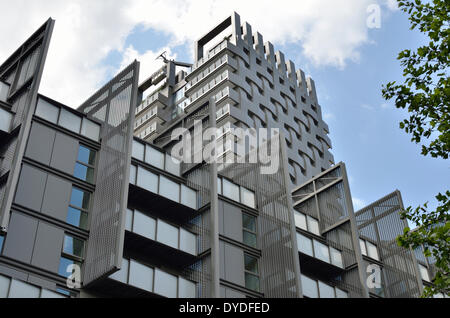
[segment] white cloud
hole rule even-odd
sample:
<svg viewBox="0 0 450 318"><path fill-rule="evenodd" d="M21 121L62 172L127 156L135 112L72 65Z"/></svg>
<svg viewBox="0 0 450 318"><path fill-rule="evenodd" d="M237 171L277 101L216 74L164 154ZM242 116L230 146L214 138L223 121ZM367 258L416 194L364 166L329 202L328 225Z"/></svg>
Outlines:
<svg viewBox="0 0 450 318"><path fill-rule="evenodd" d="M124 61L132 55L146 59L147 69L143 69L142 75L157 65L151 62L154 52L138 53L133 47L123 48L126 38L136 26L140 25L167 33L171 40L169 47L196 40L234 11L240 13L242 19L249 22L253 27L253 31L260 31L268 41L282 43L300 43L308 62L318 65L329 65L342 68L350 61L358 61L360 47L370 42L366 23L366 7L375 0L288 0L274 2L270 0L251 1L233 0L114 0L106 1L72 0L65 1L51 0L18 0L12 1L1 0L0 29L8 32L0 32L0 61L5 60L17 46L50 16L57 20L41 87L42 93L75 107L102 85L116 70L104 63L104 59L114 50L123 54ZM377 0L383 2L388 0Z"/></svg>
<svg viewBox="0 0 450 318"><path fill-rule="evenodd" d="M364 109L372 111L374 110L374 107L368 104L363 104L360 106Z"/></svg>
<svg viewBox="0 0 450 318"><path fill-rule="evenodd" d="M353 197L352 199L355 213L357 211L358 211L367 206L366 202L364 200L357 198Z"/></svg>

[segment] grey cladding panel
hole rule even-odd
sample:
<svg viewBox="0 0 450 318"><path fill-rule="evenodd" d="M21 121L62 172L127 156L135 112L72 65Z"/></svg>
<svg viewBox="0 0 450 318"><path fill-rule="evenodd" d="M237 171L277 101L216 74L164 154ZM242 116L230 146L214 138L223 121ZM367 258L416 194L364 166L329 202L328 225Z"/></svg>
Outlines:
<svg viewBox="0 0 450 318"><path fill-rule="evenodd" d="M77 140L73 138L57 132L56 136L51 161L51 166L57 169L72 175L74 171L75 162L78 154L78 148L79 144Z"/></svg>
<svg viewBox="0 0 450 318"><path fill-rule="evenodd" d="M34 250L31 264L41 268L52 272L57 273L59 264L59 260L61 255L61 249L64 235L64 231L56 227L43 222L39 222Z"/></svg>
<svg viewBox="0 0 450 318"><path fill-rule="evenodd" d="M40 211L42 203L44 191L44 187L46 183L47 175L46 173L40 170L27 165L23 165L16 193L15 202L18 204L36 211Z"/></svg>
<svg viewBox="0 0 450 318"><path fill-rule="evenodd" d="M31 131L25 156L32 159L49 166L56 133L55 131L45 126L35 122L34 121Z"/></svg>
<svg viewBox="0 0 450 318"><path fill-rule="evenodd" d="M26 263L30 263L32 255L36 234L38 224L37 220L16 212L11 214L8 236L6 238L3 254L8 257Z"/></svg>
<svg viewBox="0 0 450 318"><path fill-rule="evenodd" d="M43 213L65 222L66 220L69 202L71 193L72 185L71 183L66 181L63 179L50 175L49 174L46 184L44 198L41 211Z"/></svg>
<svg viewBox="0 0 450 318"><path fill-rule="evenodd" d="M224 207L223 211L224 217L224 235L230 238L239 242L242 242L243 238L242 217L242 211L238 208L231 204L224 202Z"/></svg>
<svg viewBox="0 0 450 318"><path fill-rule="evenodd" d="M225 243L225 256L224 254L225 260L225 280L229 281L238 285L245 286L244 265L244 255L243 250L233 246Z"/></svg>

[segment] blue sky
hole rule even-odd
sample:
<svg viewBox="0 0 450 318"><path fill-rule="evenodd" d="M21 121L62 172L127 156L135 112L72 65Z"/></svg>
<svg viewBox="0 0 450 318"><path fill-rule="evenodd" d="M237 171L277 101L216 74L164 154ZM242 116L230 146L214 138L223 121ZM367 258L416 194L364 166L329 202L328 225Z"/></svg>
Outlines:
<svg viewBox="0 0 450 318"><path fill-rule="evenodd" d="M16 23L15 18L19 13L23 16L21 27L0 34L0 60L5 60L15 47L50 16L57 20L41 87L41 92L70 106L76 107L116 73L122 67L136 58L141 61L142 78L148 76L162 65L154 59L163 51L168 51L169 56L183 61L192 62L192 43L233 11L237 11L243 20L248 22L278 49L315 80L323 115L329 126L335 160L346 162L356 208L360 208L397 189L401 191L406 206L416 206L429 201L433 207L435 195L448 189L450 177L448 161L420 156L420 146L410 142L410 136L399 129L399 122L407 116L406 112L395 108L392 101L386 103L381 96L381 85L391 80L402 81L402 72L396 56L404 48L415 48L425 41L419 33L409 30L408 18L394 7L395 0L279 0L275 6L272 0L260 0L257 7L252 1L228 0L123 0L119 1L57 0L17 0L2 7L0 14L0 28L6 31L9 25ZM370 29L366 27L367 7L376 2L381 6L381 29Z"/></svg>

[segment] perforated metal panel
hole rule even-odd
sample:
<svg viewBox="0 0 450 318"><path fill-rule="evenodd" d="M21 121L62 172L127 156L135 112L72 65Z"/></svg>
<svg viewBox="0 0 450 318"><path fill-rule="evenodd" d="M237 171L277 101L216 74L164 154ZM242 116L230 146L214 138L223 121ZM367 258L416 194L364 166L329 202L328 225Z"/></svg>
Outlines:
<svg viewBox="0 0 450 318"><path fill-rule="evenodd" d="M0 66L0 79L10 85L10 89L8 93L7 102L9 106L4 106L14 113L13 123L11 129L14 135L0 149L0 156L5 158L1 161L0 172L0 177L9 172L7 179L0 187L0 227L6 230L8 225L11 206L20 171L21 164L31 126L32 117L36 106L37 96L40 83L54 24L53 20L50 19L42 26L26 41L15 52L11 57Z"/></svg>
<svg viewBox="0 0 450 318"><path fill-rule="evenodd" d="M396 239L397 236L402 234L404 229L407 225L406 221L401 219L399 214L403 208L400 192L396 191L380 200L357 212L356 216L360 238L370 241L377 246L382 266L382 282L385 297L395 298L399 297L403 298L418 297L421 292L421 287L417 277L417 261L412 251L398 246Z"/></svg>
<svg viewBox="0 0 450 318"><path fill-rule="evenodd" d="M88 117L94 118L102 122L101 137L101 149L98 154L99 158L97 169L97 178L95 194L93 200L91 212L90 236L88 241L88 245L84 271L84 284L88 285L103 277L107 276L120 268L122 262L125 218L128 196L128 184L131 160L132 129L134 125L134 117L137 100L137 95L139 72L139 63L135 61L101 89L78 109L88 114Z"/></svg>

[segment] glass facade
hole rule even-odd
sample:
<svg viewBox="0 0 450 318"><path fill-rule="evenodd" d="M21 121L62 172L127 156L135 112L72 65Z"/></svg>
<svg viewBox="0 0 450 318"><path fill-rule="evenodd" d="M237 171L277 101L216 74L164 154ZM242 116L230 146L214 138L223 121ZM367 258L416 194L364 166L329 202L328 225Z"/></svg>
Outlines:
<svg viewBox="0 0 450 318"><path fill-rule="evenodd" d="M71 198L66 220L67 223L79 228L87 230L88 228L88 212L90 205L90 193L77 188L73 186L72 191Z"/></svg>
<svg viewBox="0 0 450 318"><path fill-rule="evenodd" d="M80 145L79 148L78 155L74 170L74 176L77 178L90 183L94 183L94 174L95 162L96 152L92 150L87 147Z"/></svg>
<svg viewBox="0 0 450 318"><path fill-rule="evenodd" d="M259 272L258 265L258 259L252 256L245 254L244 255L245 279L245 287L251 290L253 290L259 292L260 288Z"/></svg>
<svg viewBox="0 0 450 318"><path fill-rule="evenodd" d="M243 225L243 243L249 246L256 248L257 246L257 234L256 217L243 213L242 215L243 221L242 219Z"/></svg>

